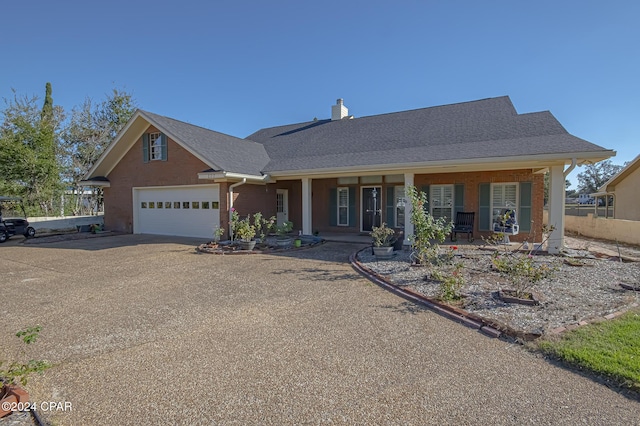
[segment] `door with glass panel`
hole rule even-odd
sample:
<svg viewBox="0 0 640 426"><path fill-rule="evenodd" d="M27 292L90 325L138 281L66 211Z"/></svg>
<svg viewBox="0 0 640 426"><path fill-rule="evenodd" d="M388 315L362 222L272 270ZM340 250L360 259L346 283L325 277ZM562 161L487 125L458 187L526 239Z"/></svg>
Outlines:
<svg viewBox="0 0 640 426"><path fill-rule="evenodd" d="M276 189L276 217L278 225L283 225L288 220L288 190L284 189Z"/></svg>
<svg viewBox="0 0 640 426"><path fill-rule="evenodd" d="M361 225L362 223L361 231L366 232L371 231L374 226L378 228L381 224L382 201L381 198L382 188L378 186L376 187L362 187L361 208Z"/></svg>

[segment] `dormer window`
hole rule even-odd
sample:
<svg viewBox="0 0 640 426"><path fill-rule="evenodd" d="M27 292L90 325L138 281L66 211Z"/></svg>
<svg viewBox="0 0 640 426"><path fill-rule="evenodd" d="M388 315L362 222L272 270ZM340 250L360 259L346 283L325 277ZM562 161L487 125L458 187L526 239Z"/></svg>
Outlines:
<svg viewBox="0 0 640 426"><path fill-rule="evenodd" d="M162 140L161 135L158 131L157 133L149 133L150 160L162 160Z"/></svg>
<svg viewBox="0 0 640 426"><path fill-rule="evenodd" d="M167 161L167 136L160 132L152 132L143 134L143 160L145 163L151 161Z"/></svg>

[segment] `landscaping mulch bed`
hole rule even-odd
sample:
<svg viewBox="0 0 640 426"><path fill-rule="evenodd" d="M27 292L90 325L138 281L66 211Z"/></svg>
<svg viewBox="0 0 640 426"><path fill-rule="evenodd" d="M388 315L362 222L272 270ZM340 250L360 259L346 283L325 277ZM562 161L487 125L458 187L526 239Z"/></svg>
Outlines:
<svg viewBox="0 0 640 426"><path fill-rule="evenodd" d="M490 322L526 335L539 335L577 326L602 318L638 305L640 293L624 289L621 284L634 287L640 286L640 262L621 262L614 258L599 258L587 251L571 250L568 257L544 255L534 255L535 264L557 268L552 278L544 279L532 288L541 300L538 305L530 306L502 302L498 294L499 290L510 288L508 280L492 268L492 251L473 246L457 248L454 261L461 263L465 284L462 291L465 297L456 307ZM369 250L363 250L358 255L361 265L382 277L392 284L412 291L432 299L439 298L439 284L431 279L426 268L410 265L409 251L398 251L392 259L378 262Z"/></svg>
<svg viewBox="0 0 640 426"><path fill-rule="evenodd" d="M196 247L196 251L202 253L222 255L230 255L255 254L279 252L304 249L316 246L325 242L323 239L316 237L307 238L302 240L303 241L300 247L296 247L293 245L282 247L277 245L274 237L268 237L265 243L256 244L255 248L251 250L243 250L238 246L229 241L221 241L220 243L210 242L202 244Z"/></svg>

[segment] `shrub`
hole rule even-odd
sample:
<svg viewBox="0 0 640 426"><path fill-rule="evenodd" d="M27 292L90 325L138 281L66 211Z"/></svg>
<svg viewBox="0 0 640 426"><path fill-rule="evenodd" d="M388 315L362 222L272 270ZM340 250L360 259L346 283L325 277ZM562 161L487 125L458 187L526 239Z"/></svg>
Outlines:
<svg viewBox="0 0 640 426"><path fill-rule="evenodd" d="M29 376L33 373L41 373L52 366L49 362L40 360L30 360L25 363L16 361L10 362L7 367L2 368L6 361L0 361L0 383L17 385L20 382L23 386L27 384ZM20 337L27 346L36 341L41 330L41 326L30 327L16 333L16 337Z"/></svg>
<svg viewBox="0 0 640 426"><path fill-rule="evenodd" d="M394 239L395 233L393 229L386 227L386 223L383 222L380 227L373 227L370 233L375 247L387 247L392 245Z"/></svg>
<svg viewBox="0 0 640 426"><path fill-rule="evenodd" d="M512 285L516 296L521 298L538 282L546 278L552 278L555 272L556 268L545 264L535 264L532 254L513 253L501 255L497 251L493 256L492 261L494 266L498 272L509 280Z"/></svg>
<svg viewBox="0 0 640 426"><path fill-rule="evenodd" d="M279 236L284 236L291 232L293 228L293 222L289 221L284 221L281 225L277 225L276 228L276 234Z"/></svg>
<svg viewBox="0 0 640 426"><path fill-rule="evenodd" d="M450 302L461 300L462 298L461 290L465 283L465 281L462 272L463 265L459 263L455 265L455 269L443 279L440 285L439 294L440 298L445 301Z"/></svg>
<svg viewBox="0 0 640 426"><path fill-rule="evenodd" d="M415 186L409 186L407 189L407 194L412 205L410 222L414 225L414 235L409 236L412 248L415 254L416 262L426 266L439 263L439 244L443 242L450 233L453 228L453 224L445 218L436 219L427 212L427 197L425 193L417 190Z"/></svg>

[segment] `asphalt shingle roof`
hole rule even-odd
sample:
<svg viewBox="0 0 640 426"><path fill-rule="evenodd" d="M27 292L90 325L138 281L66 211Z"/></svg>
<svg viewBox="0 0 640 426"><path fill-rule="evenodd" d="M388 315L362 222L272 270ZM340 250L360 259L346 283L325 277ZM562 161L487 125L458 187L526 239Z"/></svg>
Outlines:
<svg viewBox="0 0 640 426"><path fill-rule="evenodd" d="M260 175L263 170L270 160L263 145L252 141L231 136L146 111L141 112L186 147L197 153L215 167L215 171L223 171L255 175Z"/></svg>
<svg viewBox="0 0 640 426"><path fill-rule="evenodd" d="M263 144L271 161L261 170L267 172L288 171L357 166L372 166L390 164L471 159L485 159L514 156L587 152L604 152L604 148L569 134L549 111L519 115L507 96L476 101L337 121L321 120L263 129L251 134L247 139Z"/></svg>

